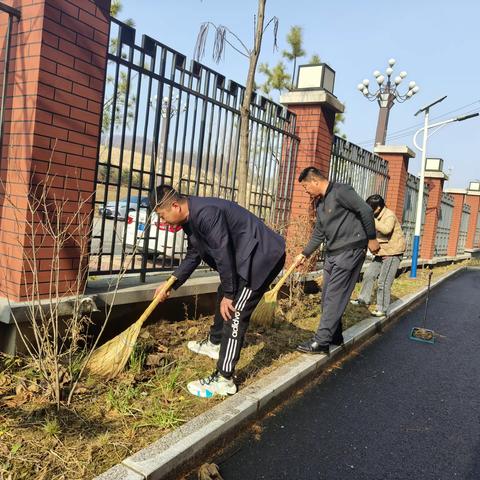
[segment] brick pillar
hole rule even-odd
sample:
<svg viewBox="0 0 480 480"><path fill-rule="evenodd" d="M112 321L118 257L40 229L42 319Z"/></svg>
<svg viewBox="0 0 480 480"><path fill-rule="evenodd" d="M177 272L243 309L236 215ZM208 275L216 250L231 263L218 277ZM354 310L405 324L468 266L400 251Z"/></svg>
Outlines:
<svg viewBox="0 0 480 480"><path fill-rule="evenodd" d="M465 201L471 208L467 235L465 247L467 249L479 248L477 247L479 246L474 244L477 223L480 207L480 192L472 192L468 189Z"/></svg>
<svg viewBox="0 0 480 480"><path fill-rule="evenodd" d="M415 157L415 153L407 146L379 145L374 148L374 152L386 160L389 164L389 180L385 202L389 209L393 211L400 222L402 222L406 188L408 173L409 159Z"/></svg>
<svg viewBox="0 0 480 480"><path fill-rule="evenodd" d="M21 10L21 20L13 32L7 104L8 111L4 137L2 141L1 177L4 185L0 198L0 296L8 296L12 302L27 299L26 285L32 285L32 267L38 271L38 290L41 296L48 296L52 263L52 242L45 243L31 266L32 252L28 244L31 229L41 230L42 220L39 215L31 219L27 209L31 182L37 184L43 181L48 170L52 185L50 193L57 200L64 199L66 212L75 212L80 201L90 199L93 194L107 60L110 0L6 0L7 4ZM78 270L78 249L71 247L60 253L61 293L75 288ZM89 201L88 210L92 210L94 201Z"/></svg>
<svg viewBox="0 0 480 480"><path fill-rule="evenodd" d="M308 225L300 225L302 219L307 220L312 215L311 200L297 180L301 171L308 166L313 166L317 168L328 178L332 148L335 114L343 112L345 108L337 98L324 90L316 90L302 91L298 90L289 92L281 97L280 101L290 109L297 116L295 133L300 139L296 163L292 196L290 217L292 225L296 222L298 228L287 228L287 250L291 246L292 253L299 253L308 240L310 234ZM298 234L299 227L303 230L301 239L293 240ZM299 243L298 247L292 247L294 243Z"/></svg>
<svg viewBox="0 0 480 480"><path fill-rule="evenodd" d="M457 253L457 248L461 223L462 211L465 200L465 195L467 191L462 189L447 189L446 192L453 196L454 200L454 205L452 217L452 221L448 244L447 255L455 257Z"/></svg>
<svg viewBox="0 0 480 480"><path fill-rule="evenodd" d="M425 174L425 181L429 188L429 193L428 202L425 214L425 221L421 245L420 257L427 260L432 259L434 255L438 221L441 207L441 203L444 183L447 178L445 174L441 172L427 172Z"/></svg>

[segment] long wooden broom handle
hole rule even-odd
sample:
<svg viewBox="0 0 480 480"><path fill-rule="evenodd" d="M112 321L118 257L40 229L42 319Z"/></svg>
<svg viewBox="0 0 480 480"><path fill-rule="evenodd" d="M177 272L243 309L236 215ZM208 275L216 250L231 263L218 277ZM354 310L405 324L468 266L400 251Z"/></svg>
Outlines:
<svg viewBox="0 0 480 480"><path fill-rule="evenodd" d="M160 295L156 295L155 297L147 308L138 320L139 323L143 324L143 323L150 315L156 307L160 302ZM165 283L162 289L163 292L166 292L171 289L171 288L177 279L173 276L170 276L168 280Z"/></svg>
<svg viewBox="0 0 480 480"><path fill-rule="evenodd" d="M278 293L281 288L284 284L287 279L297 267L299 263L295 262L294 262L280 279L273 289L271 290L272 294L273 292Z"/></svg>

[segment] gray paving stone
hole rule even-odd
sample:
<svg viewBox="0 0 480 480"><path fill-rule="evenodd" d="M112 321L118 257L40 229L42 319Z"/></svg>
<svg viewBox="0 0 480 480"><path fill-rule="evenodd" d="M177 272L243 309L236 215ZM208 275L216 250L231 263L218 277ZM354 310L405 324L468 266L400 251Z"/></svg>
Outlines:
<svg viewBox="0 0 480 480"><path fill-rule="evenodd" d="M99 476L95 477L95 480L145 480L144 476L140 474L135 472L124 465L118 464L110 469Z"/></svg>

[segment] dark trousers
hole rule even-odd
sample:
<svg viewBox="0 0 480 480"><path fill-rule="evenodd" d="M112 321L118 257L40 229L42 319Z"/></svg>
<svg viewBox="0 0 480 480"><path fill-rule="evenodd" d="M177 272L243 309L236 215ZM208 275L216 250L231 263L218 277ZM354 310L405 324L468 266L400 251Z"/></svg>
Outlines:
<svg viewBox="0 0 480 480"><path fill-rule="evenodd" d="M339 338L342 333L342 325L341 320L356 283L358 280L365 257L366 251L365 249L346 250L336 255L327 255L324 264L323 275L322 300L322 313L319 326L314 338L322 345L329 345L334 340Z"/></svg>
<svg viewBox="0 0 480 480"><path fill-rule="evenodd" d="M221 344L219 358L217 365L217 369L225 378L230 378L240 357L240 352L243 345L244 337L248 327L251 315L264 294L282 269L285 262L285 256L283 256L279 262L274 266L267 279L259 290L252 290L244 279L239 278L237 282L238 286L234 301L235 312L233 312L232 319L225 322L220 313L220 303L223 298L223 292L221 284L217 291L216 308L214 322L210 330L210 341L215 344Z"/></svg>

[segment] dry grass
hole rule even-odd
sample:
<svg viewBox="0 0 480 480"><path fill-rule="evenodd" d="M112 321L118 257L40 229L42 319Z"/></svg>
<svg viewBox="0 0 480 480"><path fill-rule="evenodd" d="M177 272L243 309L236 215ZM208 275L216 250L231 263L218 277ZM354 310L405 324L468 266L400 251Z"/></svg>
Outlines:
<svg viewBox="0 0 480 480"><path fill-rule="evenodd" d="M214 367L214 362L206 357L194 355L185 348L185 340L207 336L211 318L205 317L194 320L188 319L174 323L163 321L147 327L141 333L139 342L132 355L128 369L117 379L104 383L89 377L80 385L72 407L56 412L55 407L43 400L35 391L37 372L24 359L0 357L0 478L15 480L25 479L62 480L89 479L119 462L124 458L221 401L216 399L207 401L190 396L186 389L186 382L210 373ZM237 381L244 386L298 356L295 347L301 341L310 337L317 326L320 312L319 294L305 295L291 306L289 296L280 299L280 311L274 328L252 327L247 334L245 347L237 369ZM407 274L402 275L394 282L393 297L400 297L411 293L426 285L427 271L420 270L417 280L410 279ZM344 318L344 329L369 316L367 309L349 305ZM457 267L452 266L434 268L434 279Z"/></svg>

